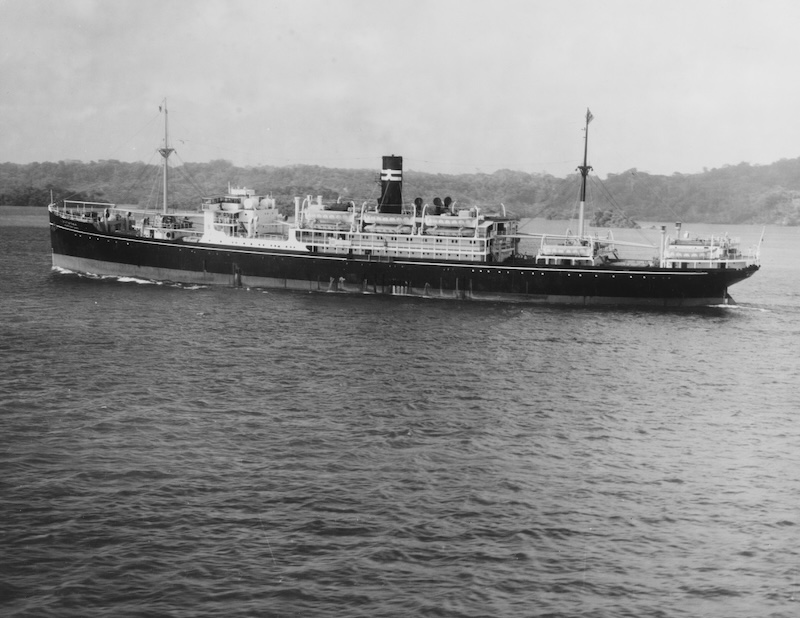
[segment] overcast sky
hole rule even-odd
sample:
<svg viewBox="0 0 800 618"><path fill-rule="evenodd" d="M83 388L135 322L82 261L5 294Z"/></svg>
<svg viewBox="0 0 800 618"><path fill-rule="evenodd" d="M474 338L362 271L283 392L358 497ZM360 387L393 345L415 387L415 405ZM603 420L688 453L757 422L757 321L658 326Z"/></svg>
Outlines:
<svg viewBox="0 0 800 618"><path fill-rule="evenodd" d="M800 2L785 0L0 0L0 162L117 159L127 161L156 161L164 126L158 105L167 98L171 140L179 155L178 163L227 159L238 165L313 163L330 167L378 168L382 154L403 154L406 169L446 173L491 172L503 168L565 176L581 162L584 112L591 107L589 162L601 176L634 168L656 174L690 173L742 162L762 164L800 156L800 81L797 69Z"/></svg>

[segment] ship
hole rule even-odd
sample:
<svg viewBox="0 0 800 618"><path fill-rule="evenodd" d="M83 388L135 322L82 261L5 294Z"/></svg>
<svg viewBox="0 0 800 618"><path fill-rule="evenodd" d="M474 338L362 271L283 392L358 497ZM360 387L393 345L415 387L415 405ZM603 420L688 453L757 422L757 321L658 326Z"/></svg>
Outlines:
<svg viewBox="0 0 800 618"><path fill-rule="evenodd" d="M293 215L282 215L273 198L246 188L230 186L221 194L202 198L196 208L177 213L168 207L168 160L170 153L166 101L164 105L163 206L155 211L137 211L110 203L52 199L48 208L54 270L105 277L127 277L184 284L455 299L579 305L647 305L661 307L683 307L733 304L729 288L760 270L760 245L743 252L737 239L726 235L692 236L678 223L672 236L661 226L660 240L647 258L624 256L630 245L585 229L586 179L592 168L588 164L588 135L592 114L586 110L578 224L576 232L556 235L522 231L519 219L500 204L494 207L460 206L452 197L408 200L403 195L403 157L392 154L382 157L378 198L325 202L321 196L295 196Z"/></svg>

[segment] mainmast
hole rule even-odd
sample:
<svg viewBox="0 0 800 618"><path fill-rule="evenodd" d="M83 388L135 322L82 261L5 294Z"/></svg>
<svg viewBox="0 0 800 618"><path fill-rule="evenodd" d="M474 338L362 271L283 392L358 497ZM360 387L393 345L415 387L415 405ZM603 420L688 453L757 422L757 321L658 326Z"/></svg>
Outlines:
<svg viewBox="0 0 800 618"><path fill-rule="evenodd" d="M167 200L168 184L168 159L170 155L175 150L169 147L168 136L168 115L166 97L163 102L164 122L165 133L164 142L164 147L159 149L158 151L162 156L164 160L163 165L163 213L167 214L168 198ZM160 106L158 110L162 111L162 106Z"/></svg>
<svg viewBox="0 0 800 618"><path fill-rule="evenodd" d="M592 167L587 165L588 155L588 127L593 117L588 107L585 122L585 143L583 165L576 168L582 173L582 179L580 199L579 216L578 233L581 238L584 234L584 217L586 193L586 179Z"/></svg>

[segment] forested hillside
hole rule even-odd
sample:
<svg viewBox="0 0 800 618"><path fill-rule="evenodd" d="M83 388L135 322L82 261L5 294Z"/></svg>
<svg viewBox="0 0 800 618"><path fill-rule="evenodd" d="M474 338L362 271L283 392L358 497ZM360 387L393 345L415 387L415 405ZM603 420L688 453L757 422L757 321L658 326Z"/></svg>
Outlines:
<svg viewBox="0 0 800 618"><path fill-rule="evenodd" d="M757 167L744 163L694 174L653 175L633 169L619 174L609 174L605 180L589 176L587 217L599 224L621 226L633 220L656 221L681 220L687 222L800 224L800 158ZM347 198L357 201L375 200L379 193L378 170L351 170L302 165L279 167L234 167L230 162L219 160L206 163L188 163L170 169L171 204L190 208L201 196L224 192L229 183L272 194L287 213L291 211L294 196L321 195L326 199ZM131 205L157 207L161 192L160 167L150 165L106 160L95 162L60 161L56 163L0 164L0 204L42 206L49 202L51 190L55 198L91 199ZM580 181L579 173L566 178L507 170L486 174L440 175L405 170L404 197L410 201L418 195L430 204L434 197L450 196L461 205L504 205L519 215L566 219L575 217Z"/></svg>

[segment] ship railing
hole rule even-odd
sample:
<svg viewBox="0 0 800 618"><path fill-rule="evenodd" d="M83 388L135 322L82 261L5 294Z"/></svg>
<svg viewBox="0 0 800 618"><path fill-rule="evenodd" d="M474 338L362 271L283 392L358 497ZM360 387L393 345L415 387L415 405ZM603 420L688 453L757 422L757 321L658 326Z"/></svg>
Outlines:
<svg viewBox="0 0 800 618"><path fill-rule="evenodd" d="M288 227L286 223L278 221L273 223L266 223L259 226L259 228L254 237L268 237L273 238L277 236L287 238L288 236Z"/></svg>
<svg viewBox="0 0 800 618"><path fill-rule="evenodd" d="M683 246L702 245L711 247L734 246L740 244L741 241L739 237L731 237L726 234L718 236L700 237L678 238L672 239L668 237L668 244L676 246Z"/></svg>
<svg viewBox="0 0 800 618"><path fill-rule="evenodd" d="M724 235L717 236L674 238L667 237L664 251L666 259L694 259L723 260L730 259L739 261L744 258L758 260L761 242L757 247L751 247L746 253L740 249L740 238Z"/></svg>
<svg viewBox="0 0 800 618"><path fill-rule="evenodd" d="M59 202L50 204L50 209L58 214L68 218L73 217L78 219L95 218L106 209L116 209L116 205L111 203L73 200L63 200Z"/></svg>
<svg viewBox="0 0 800 618"><path fill-rule="evenodd" d="M562 244L546 244L546 240L542 242L538 252L540 256L565 257L593 257L594 253L594 247L590 244L584 245L576 244L572 245Z"/></svg>
<svg viewBox="0 0 800 618"><path fill-rule="evenodd" d="M182 230L192 229L194 224L190 221L186 222L162 223L155 222L147 225L150 227L159 229Z"/></svg>
<svg viewBox="0 0 800 618"><path fill-rule="evenodd" d="M387 256L396 258L445 259L464 261L484 261L491 252L486 241L472 238L445 238L442 243L432 242L435 238L410 235L378 233L364 233L357 235L344 232L336 233L328 231L305 228L297 231L297 239L302 243L336 253L347 253L352 252L358 255ZM512 245L505 246L501 244L494 247L496 251L510 250Z"/></svg>
<svg viewBox="0 0 800 618"><path fill-rule="evenodd" d="M687 247L677 250L671 246L665 253L665 259L686 260L715 260L724 259L723 254L719 251L719 247L714 248L702 247L698 247L694 249Z"/></svg>
<svg viewBox="0 0 800 618"><path fill-rule="evenodd" d="M737 250L712 254L700 252L673 252L666 254L661 262L662 267L673 268L699 268L703 269L724 268L744 268L761 263L757 252L742 252Z"/></svg>
<svg viewBox="0 0 800 618"><path fill-rule="evenodd" d="M383 235L378 234L372 235L363 234L360 239L353 239L342 242L329 243L331 247L352 249L361 252L369 251L371 255L379 256L404 257L457 260L462 261L483 261L487 255L486 243L476 242L471 238L461 238L445 239L458 241L453 243L448 242L437 244L421 241L419 237L409 236L398 236L398 241L388 242Z"/></svg>

